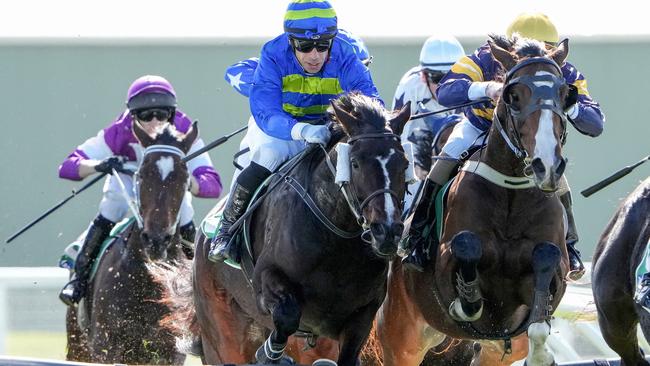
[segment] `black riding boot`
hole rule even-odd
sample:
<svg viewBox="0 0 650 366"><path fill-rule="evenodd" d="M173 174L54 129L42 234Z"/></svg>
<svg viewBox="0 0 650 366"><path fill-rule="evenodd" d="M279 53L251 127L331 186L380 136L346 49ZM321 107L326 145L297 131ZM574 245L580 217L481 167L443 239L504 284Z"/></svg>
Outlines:
<svg viewBox="0 0 650 366"><path fill-rule="evenodd" d="M223 212L220 229L212 242L208 258L209 260L214 262L223 261L224 259L237 260L238 247L236 247L229 232L230 227L244 214L256 189L271 173L268 169L259 165L252 161L249 166L243 170L230 194Z"/></svg>
<svg viewBox="0 0 650 366"><path fill-rule="evenodd" d="M187 259L194 259L194 242L196 231L195 225L192 220L190 222L180 227L179 229L181 240L181 248Z"/></svg>
<svg viewBox="0 0 650 366"><path fill-rule="evenodd" d="M419 197L415 204L415 209L408 235L405 239L405 248L411 252L402 261L403 265L408 269L422 272L427 259L425 251L426 247L426 237L436 234L432 232L435 225L435 196L441 186L427 178L424 182Z"/></svg>
<svg viewBox="0 0 650 366"><path fill-rule="evenodd" d="M640 280L636 281L638 282L637 286L635 290L634 299L635 302L643 307L646 311L650 312L650 273L645 273Z"/></svg>
<svg viewBox="0 0 650 366"><path fill-rule="evenodd" d="M102 244L109 235L115 223L107 219L100 214L94 220L88 229L87 234L75 262L75 269L71 279L63 288L59 295L60 300L70 307L77 304L85 295L92 266L92 264L99 253Z"/></svg>
<svg viewBox="0 0 650 366"><path fill-rule="evenodd" d="M572 202L571 193L570 191L558 197L566 210L568 224L566 240L570 270L568 276L571 280L576 281L580 279L585 274L585 268L580 256L580 252L575 247L575 246L579 239L572 209Z"/></svg>

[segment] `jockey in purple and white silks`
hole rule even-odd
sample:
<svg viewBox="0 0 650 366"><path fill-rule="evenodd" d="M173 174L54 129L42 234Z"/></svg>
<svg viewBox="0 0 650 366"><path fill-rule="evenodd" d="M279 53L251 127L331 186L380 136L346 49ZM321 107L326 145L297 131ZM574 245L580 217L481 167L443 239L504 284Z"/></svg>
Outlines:
<svg viewBox="0 0 650 366"><path fill-rule="evenodd" d="M252 57L236 63L227 68L224 77L225 81L231 85L236 91L245 97L249 97L255 71L259 63L259 58ZM343 29L339 29L335 38L340 41L349 44L362 63L367 66L372 62L372 58L367 47L361 38ZM240 142L239 154L236 159L237 165L243 168L247 167L250 163L250 153L246 152L249 148L249 133L247 133ZM239 168L235 170L232 180L231 187L232 187L241 171ZM252 125L256 124L252 115L248 121L249 131L253 130Z"/></svg>
<svg viewBox="0 0 650 366"><path fill-rule="evenodd" d="M255 190L282 163L301 152L310 143L328 143L330 136L328 128L321 123L331 100L346 92L358 91L368 96L378 98L378 93L367 67L359 60L352 45L337 38L338 29L336 13L328 1L318 0L300 0L289 3L283 24L285 32L263 46L250 91L249 102L254 123L250 123L247 137L250 150L251 164L243 170L234 183L224 210L219 231L213 242L209 255L209 260L218 261L228 258L236 260L238 249L231 241L230 227L245 211Z"/></svg>
<svg viewBox="0 0 650 366"><path fill-rule="evenodd" d="M462 58L452 66L451 71L442 79L437 91L438 100L442 105L451 106L487 97L495 101L499 98L503 84L495 80L495 76L502 71L501 66L492 56L487 43L476 50L474 54ZM605 118L598 103L592 99L588 92L586 78L570 62L566 62L560 67L567 84L575 86L578 92L577 102L565 111L569 121L580 133L593 137L600 135L603 129ZM489 107L481 106L466 107L464 112L467 118L457 124L443 149L442 155L457 158L473 144L479 135L490 128L494 111L494 102ZM507 29L506 34L509 38L514 34L546 43L547 48L556 47L559 41L558 31L546 15L539 13L526 13L517 17ZM420 224L430 215L425 212L425 208L437 191L448 179L457 164L457 160L437 160L430 171L423 195L414 219L409 234L409 240L419 244L421 236ZM567 245L571 270L568 276L577 281L584 273L584 266L575 247L578 238L572 211L570 190L565 176L558 195L565 208L568 222Z"/></svg>
<svg viewBox="0 0 650 366"><path fill-rule="evenodd" d="M107 127L99 131L97 135L88 139L74 150L59 167L59 176L65 179L80 180L94 173L108 173L103 190L103 196L99 206L99 214L90 225L76 261L72 279L61 291L60 297L63 302L69 305L77 304L84 295L92 263L97 255L101 246L115 224L127 216L129 205L124 195L128 194L133 198L133 182L131 174L122 174L126 169L127 164L137 165L143 157L144 149L132 132L132 123L140 123L145 130L152 135L159 128L173 120L174 127L181 133L186 133L191 126L191 120L181 111L177 109L176 94L171 84L160 76L147 75L139 78L132 83L127 96L127 109ZM190 187L181 204L179 223L179 230L184 241L193 243L195 228L192 220L194 212L191 202L192 196L208 198L217 198L223 190L220 177L213 167L209 155L204 153L186 163L190 174ZM188 153L198 150L204 146L202 139L197 138ZM119 172L120 178L126 189L122 189L117 178L111 174L113 169ZM191 255L191 248L184 248L186 253Z"/></svg>

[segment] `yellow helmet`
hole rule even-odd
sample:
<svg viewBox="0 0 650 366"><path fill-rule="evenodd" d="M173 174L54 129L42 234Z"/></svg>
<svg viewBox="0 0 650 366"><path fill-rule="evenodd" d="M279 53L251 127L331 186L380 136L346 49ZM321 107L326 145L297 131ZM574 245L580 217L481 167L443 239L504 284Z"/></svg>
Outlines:
<svg viewBox="0 0 650 366"><path fill-rule="evenodd" d="M513 33L518 33L522 36L540 41L554 44L559 41L558 33L556 28L546 15L541 13L523 13L516 18L508 27L506 33L507 37L512 37Z"/></svg>

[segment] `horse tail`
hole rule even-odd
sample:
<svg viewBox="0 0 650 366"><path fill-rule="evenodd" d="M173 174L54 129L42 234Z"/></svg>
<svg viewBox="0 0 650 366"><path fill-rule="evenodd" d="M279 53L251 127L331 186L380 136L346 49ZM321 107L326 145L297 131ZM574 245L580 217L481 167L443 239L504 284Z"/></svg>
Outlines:
<svg viewBox="0 0 650 366"><path fill-rule="evenodd" d="M192 280L192 260L182 259L174 264L165 263L149 264L147 267L155 282L161 285L163 292L160 302L169 309L169 313L160 320L159 325L176 336L176 347L179 352L193 355L198 357L202 356L201 330L198 321L194 302Z"/></svg>
<svg viewBox="0 0 650 366"><path fill-rule="evenodd" d="M370 333L366 342L361 352L360 356L362 365L375 366L380 366L384 364L383 359L383 351L377 333L377 320L375 319L372 326Z"/></svg>

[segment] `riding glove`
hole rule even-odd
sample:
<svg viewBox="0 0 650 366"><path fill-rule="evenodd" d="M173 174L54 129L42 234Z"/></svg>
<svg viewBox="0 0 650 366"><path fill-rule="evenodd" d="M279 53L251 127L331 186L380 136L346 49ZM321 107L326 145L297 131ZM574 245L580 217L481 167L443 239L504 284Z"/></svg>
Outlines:
<svg viewBox="0 0 650 366"><path fill-rule="evenodd" d="M293 127L291 131L291 135L294 140L304 140L309 143L316 143L325 144L330 140L331 134L327 126L321 125L311 125L307 123L303 123L299 122Z"/></svg>
<svg viewBox="0 0 650 366"><path fill-rule="evenodd" d="M112 174L114 168L117 172L121 172L123 173L128 171L123 167L124 161L125 163L125 158L117 156L112 156L105 159L95 166L94 169L98 172L103 173Z"/></svg>

